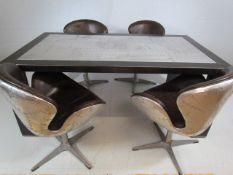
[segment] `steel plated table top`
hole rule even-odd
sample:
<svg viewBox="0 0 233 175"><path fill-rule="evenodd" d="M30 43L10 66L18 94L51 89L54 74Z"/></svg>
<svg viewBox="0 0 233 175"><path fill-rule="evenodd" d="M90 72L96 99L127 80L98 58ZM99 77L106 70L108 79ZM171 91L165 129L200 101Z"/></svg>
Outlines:
<svg viewBox="0 0 233 175"><path fill-rule="evenodd" d="M215 63L215 61L210 58L186 40L182 37L179 36L175 37L167 37L133 36L127 35L123 36L105 35L66 35L52 34L47 37L19 58L19 60L56 60L79 61L118 61L141 62L177 62L200 63Z"/></svg>
<svg viewBox="0 0 233 175"><path fill-rule="evenodd" d="M43 71L66 71L89 72L122 72L157 73L174 72L183 70L204 71L201 73L208 73L208 71L220 70L227 66L228 64L211 52L187 36L179 35L158 36L152 35L121 35L117 34L99 35L75 35L59 33L44 33L33 41L4 60L4 62L14 62L22 67L26 70Z"/></svg>

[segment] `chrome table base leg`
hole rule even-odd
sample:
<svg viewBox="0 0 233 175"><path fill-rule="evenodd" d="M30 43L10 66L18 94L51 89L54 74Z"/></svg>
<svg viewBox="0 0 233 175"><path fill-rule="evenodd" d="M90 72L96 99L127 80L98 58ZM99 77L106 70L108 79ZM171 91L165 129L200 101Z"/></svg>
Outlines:
<svg viewBox="0 0 233 175"><path fill-rule="evenodd" d="M57 139L61 144L48 155L44 158L31 169L32 172L36 170L43 165L53 158L59 154L64 151L68 151L81 161L88 169L91 169L92 167L91 163L87 160L87 159L78 148L75 144L81 137L85 135L89 132L95 127L92 126L82 131L76 135L69 139L67 134L65 134L61 136L56 137Z"/></svg>
<svg viewBox="0 0 233 175"><path fill-rule="evenodd" d="M108 83L108 80L90 80L88 74L89 73L84 73L83 75L84 81L79 83L84 86L85 86L89 89L91 86L104 83Z"/></svg>
<svg viewBox="0 0 233 175"><path fill-rule="evenodd" d="M130 83L132 84L132 93L135 93L136 84L140 84L151 85L156 85L156 83L148 80L140 79L138 78L137 73L136 75L135 73L133 78L115 78L116 81L120 81Z"/></svg>
<svg viewBox="0 0 233 175"><path fill-rule="evenodd" d="M172 140L171 138L171 134L172 134L169 130L166 136L164 135L162 131L156 123L155 124L155 125L161 138L161 141L153 143L146 144L139 146L133 147L132 150L134 151L148 149L161 148L165 149L168 153L175 167L179 174L180 175L182 175L183 174L181 169L176 158L172 148L174 146L178 146L182 145L198 143L198 140Z"/></svg>

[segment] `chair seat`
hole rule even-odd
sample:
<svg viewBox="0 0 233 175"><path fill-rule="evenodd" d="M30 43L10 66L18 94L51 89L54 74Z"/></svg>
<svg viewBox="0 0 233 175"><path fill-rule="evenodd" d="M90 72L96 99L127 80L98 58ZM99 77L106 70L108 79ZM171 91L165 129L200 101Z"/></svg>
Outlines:
<svg viewBox="0 0 233 175"><path fill-rule="evenodd" d="M185 121L179 109L178 108L176 101L180 91L186 87L199 83L204 82L205 78L201 75L181 75L176 78L163 84L150 89L140 94L141 95L156 101L158 101L161 103L171 120L171 121L176 128L184 128L185 126Z"/></svg>
<svg viewBox="0 0 233 175"><path fill-rule="evenodd" d="M50 130L57 130L61 128L63 124L69 116L73 113L86 107L98 104L105 103L93 93L77 83L62 73L43 73L37 72L33 74L32 81L32 87L34 88L41 93L49 97L57 103L58 107L58 111L56 115L50 124L49 127Z"/></svg>

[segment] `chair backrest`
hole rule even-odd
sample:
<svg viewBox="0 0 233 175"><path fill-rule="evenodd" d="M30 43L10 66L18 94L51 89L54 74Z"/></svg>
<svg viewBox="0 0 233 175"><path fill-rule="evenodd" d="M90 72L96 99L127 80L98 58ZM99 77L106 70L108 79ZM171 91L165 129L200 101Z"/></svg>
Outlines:
<svg viewBox="0 0 233 175"><path fill-rule="evenodd" d="M233 90L233 74L231 70L229 73L218 78L194 85L188 87L180 91L177 100L177 105L182 114L185 121L186 127L179 130L181 132L187 135L197 135L201 133L209 127L213 121L217 113L221 107L226 101L231 94Z"/></svg>
<svg viewBox="0 0 233 175"><path fill-rule="evenodd" d="M129 33L132 34L152 34L161 36L165 35L165 30L163 26L159 23L155 21L147 20L140 20L142 21L138 21L131 24L128 28Z"/></svg>
<svg viewBox="0 0 233 175"><path fill-rule="evenodd" d="M101 34L108 33L108 30L106 26L100 22L94 20L86 19L83 19L79 20L73 21L67 24L64 28L64 33L75 34Z"/></svg>
<svg viewBox="0 0 233 175"><path fill-rule="evenodd" d="M49 124L56 114L57 112L57 105L54 101L47 97L37 92L35 89L31 88L27 85L27 81L25 73L19 69L16 65L8 63L0 64L0 90L2 90L4 96L6 97L14 111L18 117L22 122L30 131L36 135L46 136L52 134L48 129Z"/></svg>

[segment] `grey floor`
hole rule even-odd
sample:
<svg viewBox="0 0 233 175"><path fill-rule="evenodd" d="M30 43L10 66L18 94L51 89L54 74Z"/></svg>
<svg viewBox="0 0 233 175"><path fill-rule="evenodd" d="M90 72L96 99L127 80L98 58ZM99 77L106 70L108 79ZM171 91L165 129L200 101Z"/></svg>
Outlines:
<svg viewBox="0 0 233 175"><path fill-rule="evenodd" d="M49 174L102 175L151 174L161 175L167 174L176 174L176 171L169 157L165 151L160 149L132 152L131 149L134 146L159 140L159 137L153 127L153 123L149 120L139 111L132 104L130 100L131 91L129 84L113 81L114 77L126 77L126 74L110 74L106 75L102 74L97 74L89 76L92 78L106 78L110 80L109 84L104 84L93 87L92 90L108 103L103 110L97 114L93 118L85 127L92 125L96 128L80 140L78 143L80 149L93 164L93 169L88 170L68 152L61 153L61 154L36 171L35 174ZM232 174L233 170L233 154L232 150L233 144L233 131L232 127L233 121L232 113L233 97L231 97L218 115L207 138L201 139L199 144L182 146L174 148L175 153L184 173L208 175L219 174ZM30 168L59 144L54 138L22 137L12 112L9 106L0 93L0 134L1 138L0 161L0 174L30 174ZM165 75L158 75L154 76L150 75L146 78L162 83L165 79ZM140 86L137 90L140 91L149 87ZM173 138L181 139L183 137L177 136ZM74 131L73 134L79 131Z"/></svg>

